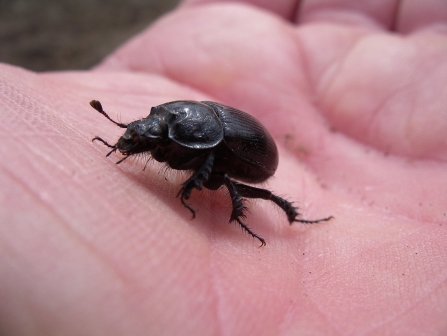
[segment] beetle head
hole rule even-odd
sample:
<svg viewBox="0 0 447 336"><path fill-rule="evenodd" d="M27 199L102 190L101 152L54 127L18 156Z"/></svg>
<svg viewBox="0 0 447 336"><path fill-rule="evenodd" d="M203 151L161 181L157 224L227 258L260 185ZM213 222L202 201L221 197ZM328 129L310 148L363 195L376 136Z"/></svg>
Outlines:
<svg viewBox="0 0 447 336"><path fill-rule="evenodd" d="M130 155L150 151L156 148L160 141L167 136L167 126L164 120L159 116L150 116L146 118L129 123L125 132L120 138L116 144L116 149L125 155Z"/></svg>
<svg viewBox="0 0 447 336"><path fill-rule="evenodd" d="M118 164L131 155L153 150L167 135L167 125L163 118L157 115L138 120L128 124L119 123L110 118L106 112L104 111L100 102L96 100L91 100L90 105L109 120L121 128L126 128L125 133L120 138L115 145L111 145L101 138L97 136L92 139L92 141L98 140L108 147L113 149L105 156L108 156L117 150L121 152L125 157L117 162Z"/></svg>

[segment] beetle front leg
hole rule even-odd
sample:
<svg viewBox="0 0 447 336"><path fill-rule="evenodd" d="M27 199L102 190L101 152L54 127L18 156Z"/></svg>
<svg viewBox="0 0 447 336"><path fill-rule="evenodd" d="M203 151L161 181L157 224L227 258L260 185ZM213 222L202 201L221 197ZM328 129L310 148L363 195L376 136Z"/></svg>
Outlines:
<svg viewBox="0 0 447 336"><path fill-rule="evenodd" d="M324 221L327 221L333 218L333 216L315 220L311 220L297 219L300 215L297 210L297 207L293 206L293 204L285 199L274 194L270 191L266 189L257 188L240 183L234 182L236 188L240 195L250 198L258 198L272 201L277 205L286 213L289 223L298 222L306 224L313 224Z"/></svg>
<svg viewBox="0 0 447 336"><path fill-rule="evenodd" d="M188 205L185 201L189 199L193 189L202 190L203 184L208 180L212 170L214 162L214 152L210 152L205 161L203 165L187 180L183 183L182 187L176 196L178 197L180 196L181 203L188 209L191 211L193 220L195 217L195 210Z"/></svg>
<svg viewBox="0 0 447 336"><path fill-rule="evenodd" d="M261 243L260 247L265 246L266 244L265 240L261 237L253 232L246 224L242 222L240 218L245 218L244 210L247 208L243 204L243 198L240 196L236 187L237 182L232 181L227 174L224 174L224 183L229 191L232 202L232 212L230 218L230 222L234 221L238 222L241 227L254 238L258 239Z"/></svg>

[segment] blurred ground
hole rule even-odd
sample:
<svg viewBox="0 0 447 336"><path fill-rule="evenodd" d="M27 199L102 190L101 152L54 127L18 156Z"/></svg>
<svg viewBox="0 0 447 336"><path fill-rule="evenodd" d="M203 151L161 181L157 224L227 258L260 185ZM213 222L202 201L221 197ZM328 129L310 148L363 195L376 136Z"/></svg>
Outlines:
<svg viewBox="0 0 447 336"><path fill-rule="evenodd" d="M142 30L163 13L175 7L180 0L47 0L0 0L0 62L18 65L31 70L40 71L71 69L87 69L96 64L105 56L130 37Z"/></svg>

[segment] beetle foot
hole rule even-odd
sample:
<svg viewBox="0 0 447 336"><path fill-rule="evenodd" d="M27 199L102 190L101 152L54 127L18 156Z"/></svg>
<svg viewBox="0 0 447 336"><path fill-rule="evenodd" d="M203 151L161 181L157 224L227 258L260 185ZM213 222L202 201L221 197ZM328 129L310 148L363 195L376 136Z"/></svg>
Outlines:
<svg viewBox="0 0 447 336"><path fill-rule="evenodd" d="M232 212L230 218L230 222L236 221L244 230L254 238L258 239L261 243L260 247L265 246L266 244L265 240L261 237L255 233L243 222L242 222L241 218L245 218L244 211L248 209L243 204L244 199L239 195L234 182L229 178L227 174L223 175L224 183L229 191L232 202Z"/></svg>
<svg viewBox="0 0 447 336"><path fill-rule="evenodd" d="M293 203L290 202L278 196L274 195L272 195L278 199L278 203L274 202L279 205L286 213L290 225L291 225L295 222L297 222L305 224L315 224L320 222L327 221L334 218L335 217L331 216L324 218L315 220L311 220L299 219L300 214L297 207L293 206Z"/></svg>
<svg viewBox="0 0 447 336"><path fill-rule="evenodd" d="M244 199L238 195L237 194L232 197L232 203L233 209L230 218L230 222L236 221L245 231L253 237L259 240L261 243L260 247L265 246L266 244L265 240L261 237L255 233L243 222L242 222L241 218L245 218L246 216L244 212L247 208L243 203Z"/></svg>
<svg viewBox="0 0 447 336"><path fill-rule="evenodd" d="M293 203L281 197L274 194L270 191L266 189L262 189L236 182L233 182L233 184L239 194L245 197L252 198L258 198L272 201L282 209L285 213L290 224L293 224L294 222L298 222L306 224L314 224L320 222L327 221L333 218L333 216L328 217L316 220L310 220L298 219L299 215L298 208L293 205Z"/></svg>
<svg viewBox="0 0 447 336"><path fill-rule="evenodd" d="M179 191L177 195L178 198L180 196L181 203L192 213L192 218L193 220L196 216L196 211L189 205L184 201L189 199L192 191L194 188L202 191L203 185L202 181L195 177L194 175L193 177L187 180Z"/></svg>
<svg viewBox="0 0 447 336"><path fill-rule="evenodd" d="M183 196L179 199L181 199L181 202L183 205L185 207L191 212L192 216L191 220L192 218L193 220L196 216L196 211L184 201L184 197Z"/></svg>
<svg viewBox="0 0 447 336"><path fill-rule="evenodd" d="M295 219L294 222L299 222L305 224L313 224L325 221L328 221L334 218L333 216L331 216L324 218L315 220L311 220ZM291 222L290 224L292 224Z"/></svg>
<svg viewBox="0 0 447 336"><path fill-rule="evenodd" d="M258 239L261 243L262 244L258 247L266 246L266 243L264 239L255 233L244 223L238 218L233 219L238 222L241 227L249 234L254 238Z"/></svg>
<svg viewBox="0 0 447 336"><path fill-rule="evenodd" d="M273 194L271 196L271 200L281 208L286 214L288 220L290 224L291 224L296 221L300 214L297 210L298 210L298 208L294 206L292 202L290 202L283 198Z"/></svg>
<svg viewBox="0 0 447 336"><path fill-rule="evenodd" d="M186 183L185 183L180 190L177 195L178 198L180 195L180 200L183 206L187 208L191 213L192 214L192 218L190 219L194 219L196 216L196 211L184 201L188 199L189 199L192 189L192 187L190 188L185 187Z"/></svg>
<svg viewBox="0 0 447 336"><path fill-rule="evenodd" d="M291 226L294 222L299 222L305 224L313 224L321 222L330 220L331 219L335 217L331 216L324 218L315 220L311 220L299 219L300 213L296 210L298 210L298 208L294 206L292 202L287 201L287 200L276 195L272 194L271 199L273 202L283 209L287 216L288 220Z"/></svg>

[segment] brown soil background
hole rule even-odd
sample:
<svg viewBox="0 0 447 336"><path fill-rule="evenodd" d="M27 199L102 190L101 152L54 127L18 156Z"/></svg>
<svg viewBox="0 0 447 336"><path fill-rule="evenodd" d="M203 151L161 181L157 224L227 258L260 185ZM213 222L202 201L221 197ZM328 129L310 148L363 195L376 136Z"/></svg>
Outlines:
<svg viewBox="0 0 447 336"><path fill-rule="evenodd" d="M12 64L36 71L45 71L71 69L87 69L98 63L105 56L130 37L141 31L162 14L172 9L178 4L179 0L45 0L0 0L0 62Z"/></svg>

